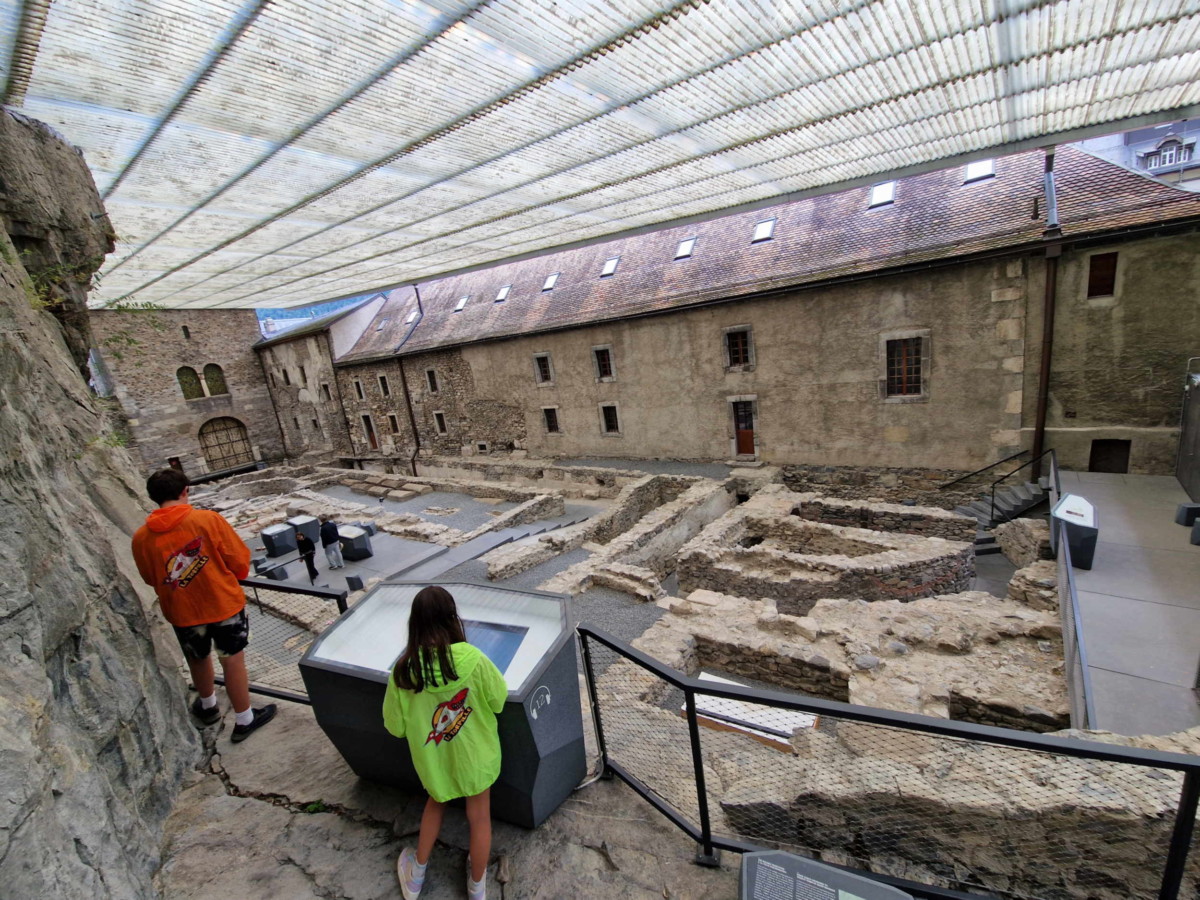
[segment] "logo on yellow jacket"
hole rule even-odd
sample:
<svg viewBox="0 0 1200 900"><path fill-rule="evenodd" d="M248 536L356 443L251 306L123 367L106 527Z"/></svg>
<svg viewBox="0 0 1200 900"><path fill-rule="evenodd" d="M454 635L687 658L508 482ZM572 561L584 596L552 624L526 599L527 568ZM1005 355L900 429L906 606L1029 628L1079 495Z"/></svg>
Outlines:
<svg viewBox="0 0 1200 900"><path fill-rule="evenodd" d="M432 741L439 746L443 740L448 741L453 739L462 727L472 711L472 707L465 706L469 688L464 688L449 700L438 705L434 710L432 718L432 729L427 738L425 745Z"/></svg>

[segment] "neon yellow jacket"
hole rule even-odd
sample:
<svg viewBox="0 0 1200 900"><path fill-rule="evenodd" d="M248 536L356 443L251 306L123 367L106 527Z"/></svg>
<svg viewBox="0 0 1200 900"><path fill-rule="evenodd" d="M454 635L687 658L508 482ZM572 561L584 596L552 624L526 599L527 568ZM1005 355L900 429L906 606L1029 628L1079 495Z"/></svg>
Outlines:
<svg viewBox="0 0 1200 900"><path fill-rule="evenodd" d="M417 692L399 689L390 676L383 706L383 718L386 729L396 737L407 738L415 769L426 791L438 802L479 794L494 783L500 773L501 757L496 716L504 707L508 692L503 676L492 662L477 648L465 642L451 644L453 664L459 678L446 684L439 684Z"/></svg>

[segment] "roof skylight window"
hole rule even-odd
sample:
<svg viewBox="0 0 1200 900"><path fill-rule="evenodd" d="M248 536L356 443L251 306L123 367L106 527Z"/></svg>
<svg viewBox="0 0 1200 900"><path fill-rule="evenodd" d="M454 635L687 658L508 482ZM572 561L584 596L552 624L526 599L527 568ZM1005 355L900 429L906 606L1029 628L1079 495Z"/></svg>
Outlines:
<svg viewBox="0 0 1200 900"><path fill-rule="evenodd" d="M455 312L461 312L466 305L469 299L469 295L460 298L457 303L454 309Z"/></svg>
<svg viewBox="0 0 1200 900"><path fill-rule="evenodd" d="M412 324L415 320L417 318L418 312L417 310L413 310L405 320L405 324L408 325Z"/></svg>
<svg viewBox="0 0 1200 900"><path fill-rule="evenodd" d="M553 273L546 278L542 288L542 292L548 292L553 290L559 277L559 273Z"/></svg>
<svg viewBox="0 0 1200 900"><path fill-rule="evenodd" d="M391 319L384 317L379 323L376 329L376 332L381 332L390 320Z"/></svg>
<svg viewBox="0 0 1200 900"><path fill-rule="evenodd" d="M994 161L990 159L969 163L965 168L964 183L968 183L992 177L994 176Z"/></svg>
<svg viewBox="0 0 1200 900"><path fill-rule="evenodd" d="M871 188L869 208L890 204L894 202L895 190L896 181L890 181L875 185Z"/></svg>
<svg viewBox="0 0 1200 900"><path fill-rule="evenodd" d="M679 242L674 258L677 260L691 257L697 240L694 236L683 240Z"/></svg>
<svg viewBox="0 0 1200 900"><path fill-rule="evenodd" d="M758 222L755 227L752 238L752 243L764 242L772 239L776 221L775 217Z"/></svg>
<svg viewBox="0 0 1200 900"><path fill-rule="evenodd" d="M498 303L503 302L507 299L512 286L511 284L501 287L498 291L494 302Z"/></svg>
<svg viewBox="0 0 1200 900"><path fill-rule="evenodd" d="M601 272L600 277L605 277L612 276L617 269L620 259L619 255L607 259L604 264Z"/></svg>

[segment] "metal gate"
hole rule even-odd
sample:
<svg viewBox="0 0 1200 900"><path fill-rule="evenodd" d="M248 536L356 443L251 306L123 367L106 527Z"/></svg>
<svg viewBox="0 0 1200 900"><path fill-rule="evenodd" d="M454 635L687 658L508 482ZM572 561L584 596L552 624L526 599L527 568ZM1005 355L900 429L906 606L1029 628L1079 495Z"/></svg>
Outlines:
<svg viewBox="0 0 1200 900"><path fill-rule="evenodd" d="M1193 501L1200 502L1200 370L1200 356L1189 359L1185 380L1180 442L1177 461L1176 476L1185 490Z"/></svg>

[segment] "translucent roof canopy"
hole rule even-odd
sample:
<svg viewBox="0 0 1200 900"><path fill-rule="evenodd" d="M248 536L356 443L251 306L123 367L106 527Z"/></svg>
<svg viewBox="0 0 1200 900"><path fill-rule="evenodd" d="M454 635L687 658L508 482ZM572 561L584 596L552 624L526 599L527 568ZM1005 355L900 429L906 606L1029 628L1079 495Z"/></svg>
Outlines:
<svg viewBox="0 0 1200 900"><path fill-rule="evenodd" d="M149 301L171 307L287 306L315 302L665 223L1034 145L1192 113L1200 102L1200 5L1178 0L558 0L0 0L0 81L3 103L53 125L85 152L120 239L105 267L97 301Z"/></svg>

